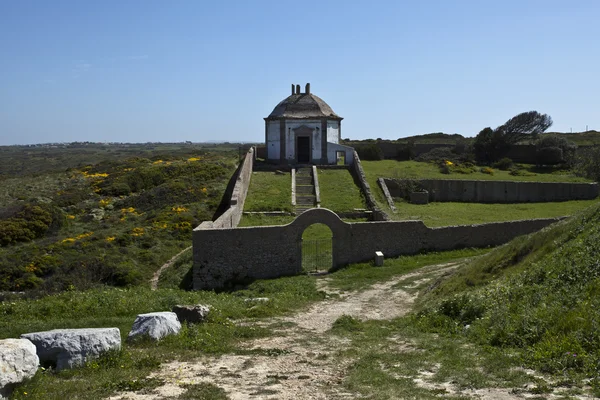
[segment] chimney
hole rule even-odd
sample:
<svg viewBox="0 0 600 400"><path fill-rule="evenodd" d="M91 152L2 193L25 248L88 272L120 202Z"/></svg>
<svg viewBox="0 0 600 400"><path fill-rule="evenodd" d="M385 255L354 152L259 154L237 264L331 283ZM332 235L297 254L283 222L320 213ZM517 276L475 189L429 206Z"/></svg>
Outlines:
<svg viewBox="0 0 600 400"><path fill-rule="evenodd" d="M295 93L295 85L293 84L291 84L291 94L294 95Z"/></svg>
<svg viewBox="0 0 600 400"><path fill-rule="evenodd" d="M300 86L298 83L296 86L296 94L301 94L300 91Z"/></svg>
<svg viewBox="0 0 600 400"><path fill-rule="evenodd" d="M310 83L306 83L305 89L305 93L308 94L310 94Z"/></svg>

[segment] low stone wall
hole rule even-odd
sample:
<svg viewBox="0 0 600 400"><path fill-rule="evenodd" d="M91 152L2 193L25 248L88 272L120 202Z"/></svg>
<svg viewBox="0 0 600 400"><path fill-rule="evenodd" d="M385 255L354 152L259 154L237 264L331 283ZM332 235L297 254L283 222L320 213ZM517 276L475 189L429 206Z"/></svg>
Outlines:
<svg viewBox="0 0 600 400"><path fill-rule="evenodd" d="M599 194L598 183L556 183L534 182L499 181L459 180L424 179L415 181L429 193L429 200L441 202L463 202L498 203L548 202L595 199ZM402 180L384 178L385 183L392 197L403 197L407 195L403 189Z"/></svg>
<svg viewBox="0 0 600 400"><path fill-rule="evenodd" d="M354 178L359 182L360 188L365 198L368 208L373 211L372 218L377 221L384 220L390 220L389 216L383 211L379 208L371 191L370 185L367 181L360 159L356 151L354 151L353 154L354 161L350 166L350 171Z"/></svg>
<svg viewBox="0 0 600 400"><path fill-rule="evenodd" d="M241 164L236 172L237 178L229 203L229 208L218 218L214 221L205 221L200 224L198 228L209 229L236 228L239 223L242 216L244 205L252 173L254 161L254 149L250 148Z"/></svg>
<svg viewBox="0 0 600 400"><path fill-rule="evenodd" d="M240 282L299 274L302 270L302 235L305 229L314 223L323 223L332 230L332 268L338 268L352 263L365 262L373 259L376 251L381 251L387 257L396 257L426 251L439 251L459 248L496 246L507 242L517 236L534 232L560 219L542 219L464 226L437 228L428 228L420 221L385 221L358 223L346 223L330 210L319 208L306 211L288 225L239 228L233 229L214 229L201 225L193 231L193 288L198 290L223 289Z"/></svg>
<svg viewBox="0 0 600 400"><path fill-rule="evenodd" d="M378 183L380 186L388 204L388 205L392 211L392 212L396 213L396 208L392 197L389 191L385 182L384 178L378 178Z"/></svg>

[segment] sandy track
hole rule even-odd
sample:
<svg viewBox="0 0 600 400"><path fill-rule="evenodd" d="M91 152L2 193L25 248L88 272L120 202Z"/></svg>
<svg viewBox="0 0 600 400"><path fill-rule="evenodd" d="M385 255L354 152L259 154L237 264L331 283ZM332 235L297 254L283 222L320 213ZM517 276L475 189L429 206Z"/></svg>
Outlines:
<svg viewBox="0 0 600 400"><path fill-rule="evenodd" d="M341 385L350 361L340 362L339 357L332 357L346 347L347 343L342 339L326 333L340 316L347 315L363 320L372 319L390 319L404 315L412 308L416 295L415 291L410 289L456 266L454 263L423 268L416 272L400 276L384 283L375 284L366 290L341 294L336 298L317 303L305 310L291 316L268 319L259 324L271 326L274 332L272 336L251 341L243 346L257 354L243 355L203 356L192 362L173 362L162 365L160 370L150 376L165 380L165 384L149 393L122 393L109 399L113 400L122 399L149 400L171 398L184 392L182 385L205 382L214 384L224 389L232 400L252 398L257 399L337 399L354 398L357 394L347 393ZM327 291L327 276L319 279L319 287ZM415 283L414 277L424 277Z"/></svg>

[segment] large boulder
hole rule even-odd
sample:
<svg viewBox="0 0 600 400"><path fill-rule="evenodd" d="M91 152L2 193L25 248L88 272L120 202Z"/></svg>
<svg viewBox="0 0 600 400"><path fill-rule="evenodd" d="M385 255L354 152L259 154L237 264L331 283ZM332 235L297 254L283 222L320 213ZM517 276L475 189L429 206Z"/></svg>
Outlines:
<svg viewBox="0 0 600 400"><path fill-rule="evenodd" d="M30 333L21 335L22 338L28 339L35 344L40 361L44 365L54 365L57 370L68 369L84 365L86 361L97 357L103 353L112 350L120 350L121 346L121 338L119 328L85 328L83 329L59 329L42 332Z"/></svg>
<svg viewBox="0 0 600 400"><path fill-rule="evenodd" d="M36 353L36 347L31 341L24 339L5 339L0 341L0 399L9 396L15 385L34 376L38 368L39 363L39 359Z"/></svg>
<svg viewBox="0 0 600 400"><path fill-rule="evenodd" d="M210 311L208 306L197 304L199 305L177 305L172 308L172 311L176 314L179 321L181 322L196 323L200 323L205 321Z"/></svg>
<svg viewBox="0 0 600 400"><path fill-rule="evenodd" d="M175 313L171 312L155 312L153 313L141 314L137 315L136 319L128 336L128 340L146 336L154 340L159 340L168 335L178 334L181 328L181 325Z"/></svg>

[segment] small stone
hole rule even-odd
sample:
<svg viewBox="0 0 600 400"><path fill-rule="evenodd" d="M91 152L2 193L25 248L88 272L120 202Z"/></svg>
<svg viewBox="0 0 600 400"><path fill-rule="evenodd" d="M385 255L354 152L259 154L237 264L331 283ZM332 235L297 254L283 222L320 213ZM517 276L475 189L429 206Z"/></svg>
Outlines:
<svg viewBox="0 0 600 400"><path fill-rule="evenodd" d="M152 313L142 314L137 315L136 319L128 336L128 341L138 337L147 336L154 340L159 340L169 335L178 334L181 328L180 322L174 312L156 312Z"/></svg>
<svg viewBox="0 0 600 400"><path fill-rule="evenodd" d="M260 297L256 298L248 298L243 301L246 303L266 303L270 301L270 298L263 297Z"/></svg>
<svg viewBox="0 0 600 400"><path fill-rule="evenodd" d="M198 304L200 305L192 305L188 306L184 305L177 305L173 307L172 311L176 314L179 321L181 322L196 323L200 323L205 321L210 311L208 306Z"/></svg>
<svg viewBox="0 0 600 400"><path fill-rule="evenodd" d="M34 376L38 368L39 363L39 359L36 353L36 347L32 342L26 339L5 339L0 341L0 400L3 396L8 397L16 385Z"/></svg>

